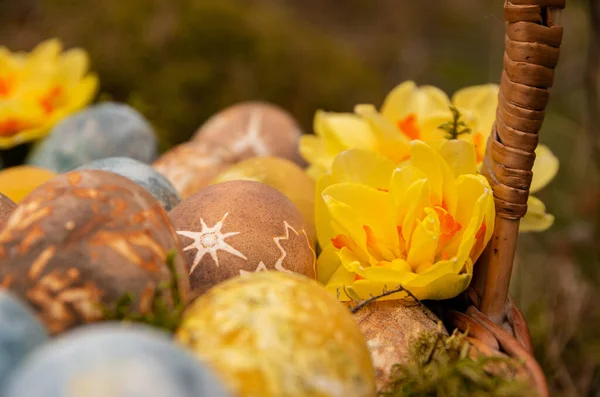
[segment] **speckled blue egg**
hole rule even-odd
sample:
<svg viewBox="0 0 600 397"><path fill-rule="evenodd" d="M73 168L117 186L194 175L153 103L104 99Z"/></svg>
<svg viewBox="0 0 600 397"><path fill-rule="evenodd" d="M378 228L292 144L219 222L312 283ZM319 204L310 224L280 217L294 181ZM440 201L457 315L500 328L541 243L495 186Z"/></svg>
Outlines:
<svg viewBox="0 0 600 397"><path fill-rule="evenodd" d="M16 366L32 351L47 340L47 334L41 323L37 320L34 314L27 306L5 290L0 290L0 391L4 385Z"/></svg>
<svg viewBox="0 0 600 397"><path fill-rule="evenodd" d="M157 140L151 126L140 113L127 105L108 102L87 108L67 118L54 127L50 134L35 147L27 160L29 164L53 170L59 173L67 172L92 161L108 157L124 156L138 160L145 163L151 163L157 155Z"/></svg>
<svg viewBox="0 0 600 397"><path fill-rule="evenodd" d="M151 166L136 160L125 157L112 157L94 161L79 168L79 170L88 169L102 170L112 172L123 176L130 179L143 187L154 196L154 197L163 207L168 212L178 204L181 200L176 190L169 181Z"/></svg>
<svg viewBox="0 0 600 397"><path fill-rule="evenodd" d="M215 376L195 358L169 338L167 334L144 326L104 323L83 327L63 335L32 354L14 374L10 380L3 396L8 397L225 397L229 395Z"/></svg>

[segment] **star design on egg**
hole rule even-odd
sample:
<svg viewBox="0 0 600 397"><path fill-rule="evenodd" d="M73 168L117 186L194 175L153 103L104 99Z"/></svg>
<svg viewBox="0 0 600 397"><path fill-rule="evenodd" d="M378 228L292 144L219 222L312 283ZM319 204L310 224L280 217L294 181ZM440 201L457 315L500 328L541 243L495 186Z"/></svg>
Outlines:
<svg viewBox="0 0 600 397"><path fill-rule="evenodd" d="M177 231L177 234L194 240L193 243L183 249L185 251L196 249L197 252L189 273L192 274L204 256L209 253L218 268L219 262L217 252L220 250L224 251L243 259L247 260L246 256L226 242L225 239L232 236L240 234L240 232L236 232L222 233L223 224L228 215L228 211L214 226L209 227L201 217L202 230L198 232L190 231Z"/></svg>
<svg viewBox="0 0 600 397"><path fill-rule="evenodd" d="M265 144L265 142L261 139L260 135L263 113L259 110L254 110L250 115L247 130L245 131L245 135L240 136L231 147L232 151L238 154L243 153L245 150L250 149L258 156L266 156L270 154L269 148Z"/></svg>
<svg viewBox="0 0 600 397"><path fill-rule="evenodd" d="M256 273L260 272L264 272L268 271L268 270L265 264L261 261L258 265L256 269L253 271ZM242 275L246 275L252 273L251 271L247 271L242 269L239 270L241 276Z"/></svg>
<svg viewBox="0 0 600 397"><path fill-rule="evenodd" d="M315 253L314 252L310 245L309 239L304 228L298 231L293 227L286 221L284 221L284 225L285 233L281 236L273 237L272 239L279 250L281 254L275 263L274 268L279 271L292 273L292 271L284 267L283 264L284 261L287 256L287 252L282 245L281 240L286 241L290 239L290 232L292 232L297 236L303 236L305 239L311 252ZM268 269L262 260L253 272L260 272L268 271ZM246 275L252 273L252 271L250 271L239 269L240 275Z"/></svg>

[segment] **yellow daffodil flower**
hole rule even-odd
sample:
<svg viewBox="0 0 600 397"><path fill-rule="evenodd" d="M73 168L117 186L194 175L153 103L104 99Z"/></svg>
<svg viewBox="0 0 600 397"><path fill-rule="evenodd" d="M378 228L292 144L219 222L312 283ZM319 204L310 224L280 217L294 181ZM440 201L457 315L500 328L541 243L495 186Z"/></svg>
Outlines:
<svg viewBox="0 0 600 397"><path fill-rule="evenodd" d="M343 300L354 298L364 299L391 290L401 285L420 299L447 299L456 296L468 286L472 277L473 265L491 237L495 215L493 195L486 179L477 173L474 149L467 141L447 140L429 144L414 139L410 144L410 159L399 167L390 159L371 151L352 149L339 154L333 162L331 172L319 180L320 195L316 208L317 232L322 251L318 259L318 279ZM407 296L401 291L385 298L396 299Z"/></svg>
<svg viewBox="0 0 600 397"><path fill-rule="evenodd" d="M498 85L490 84L464 88L455 93L451 99L442 91L435 87L429 86L418 87L414 82L408 81L397 86L386 97L380 111L371 105L357 105L354 114L345 114L318 112L315 118L315 129L316 135L303 137L300 143L301 152L309 163L308 173L317 180L325 175L331 168L336 155L347 149L358 148L376 152L392 160L398 166L407 161L410 156L408 145L410 141L418 139L427 142L434 142L446 138L446 132L438 127L452 119L451 105L457 108L471 132L460 135L458 139L470 142L475 148L476 163L479 167L483 161L487 143L495 118L495 113L498 102ZM539 145L536 151L536 159L532 184L530 191L534 193L549 183L558 172L559 162L547 146ZM528 204L529 209L527 215L521 220L521 231L544 231L552 225L555 217L546 213L544 204L538 198L530 197ZM338 121L343 118L346 123Z"/></svg>
<svg viewBox="0 0 600 397"><path fill-rule="evenodd" d="M88 104L96 93L98 82L96 75L87 73L90 59L82 49L72 49L61 53L62 47L58 40L53 39L41 43L29 53L11 53L6 47L0 47L0 149L6 149L24 142L41 138L48 133L52 126L65 117Z"/></svg>

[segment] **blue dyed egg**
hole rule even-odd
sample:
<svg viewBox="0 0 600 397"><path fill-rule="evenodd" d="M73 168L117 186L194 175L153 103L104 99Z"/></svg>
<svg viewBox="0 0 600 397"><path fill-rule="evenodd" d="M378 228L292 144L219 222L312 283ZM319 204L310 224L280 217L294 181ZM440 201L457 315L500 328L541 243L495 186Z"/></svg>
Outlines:
<svg viewBox="0 0 600 397"><path fill-rule="evenodd" d="M112 172L123 176L137 183L151 193L167 212L176 206L181 200L176 190L169 181L151 166L133 159L124 157L112 157L94 161L77 169L81 170L86 169L102 170Z"/></svg>
<svg viewBox="0 0 600 397"><path fill-rule="evenodd" d="M47 335L46 331L30 309L12 295L6 291L0 290L0 390L3 388L10 375L21 361L32 351L47 340Z"/></svg>
<svg viewBox="0 0 600 397"><path fill-rule="evenodd" d="M169 338L167 334L142 326L105 323L83 327L56 339L30 356L11 378L3 395L5 397L225 397L229 395L214 375L195 358Z"/></svg>
<svg viewBox="0 0 600 397"><path fill-rule="evenodd" d="M87 108L67 118L54 127L50 134L35 147L27 160L29 164L53 170L59 173L67 172L92 161L108 157L124 156L138 160L145 163L151 163L157 155L157 140L152 128L142 115L128 105L108 102Z"/></svg>

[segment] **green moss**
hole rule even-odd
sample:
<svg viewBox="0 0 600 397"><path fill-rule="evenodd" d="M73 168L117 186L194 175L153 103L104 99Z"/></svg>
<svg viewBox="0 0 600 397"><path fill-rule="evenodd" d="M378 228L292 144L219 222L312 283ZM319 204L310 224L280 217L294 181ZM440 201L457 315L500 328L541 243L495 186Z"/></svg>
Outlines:
<svg viewBox="0 0 600 397"><path fill-rule="evenodd" d="M122 321L141 323L164 329L171 332L177 328L181 320L181 316L185 307L181 297L181 292L179 287L178 278L174 261L176 253L173 249L168 254L166 262L170 273L170 279L158 285L157 289L152 299L150 312L142 313L134 309L135 298L133 294L129 293L124 294L113 306L104 308L105 319L109 320Z"/></svg>
<svg viewBox="0 0 600 397"><path fill-rule="evenodd" d="M411 346L411 360L408 364L395 366L392 371L392 380L388 386L379 393L379 397L453 397L457 396L476 397L493 397L532 396L533 394L528 383L514 379L514 371L522 364L514 359L500 357L483 357L473 360L468 355L470 346L465 339L466 335L456 332L449 336L438 333L423 333ZM497 371L491 371L491 367L499 365L506 369L501 373Z"/></svg>

